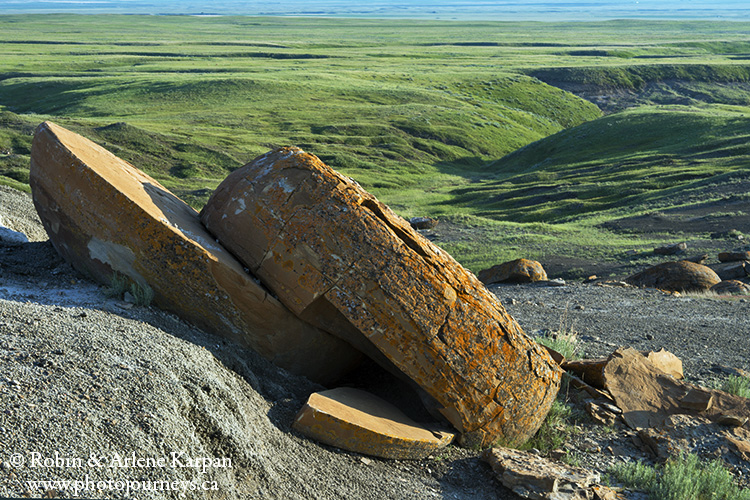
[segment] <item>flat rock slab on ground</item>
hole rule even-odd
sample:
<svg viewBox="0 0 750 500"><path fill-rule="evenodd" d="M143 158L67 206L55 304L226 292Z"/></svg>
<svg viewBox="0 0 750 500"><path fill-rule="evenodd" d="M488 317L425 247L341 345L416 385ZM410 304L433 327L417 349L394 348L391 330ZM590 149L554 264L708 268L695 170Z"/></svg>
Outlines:
<svg viewBox="0 0 750 500"><path fill-rule="evenodd" d="M216 334L227 337L253 349L282 367L317 380L329 380L339 377L357 358L357 353L347 344L325 332L301 321L270 294L203 228L196 212L153 179L96 144L53 123L45 122L37 128L32 146L30 182L37 211L54 246L61 255L77 269L100 283L108 284L113 273L117 272L140 284L149 286L155 291L155 303Z"/></svg>
<svg viewBox="0 0 750 500"><path fill-rule="evenodd" d="M312 394L295 419L294 428L312 439L347 450L383 458L396 459L413 459L424 458L449 444L455 436L451 433L429 430L410 419L397 408L389 403L365 391L352 388L339 388Z"/></svg>
<svg viewBox="0 0 750 500"><path fill-rule="evenodd" d="M262 156L234 172L219 186L200 215L206 227L294 311L305 319L344 338L381 363L406 375L439 403L438 410L461 434L465 444L488 444L501 437L509 443L522 443L537 430L557 394L561 372L545 351L527 337L493 295L471 274L352 180L337 173L314 156L296 148L280 148Z"/></svg>

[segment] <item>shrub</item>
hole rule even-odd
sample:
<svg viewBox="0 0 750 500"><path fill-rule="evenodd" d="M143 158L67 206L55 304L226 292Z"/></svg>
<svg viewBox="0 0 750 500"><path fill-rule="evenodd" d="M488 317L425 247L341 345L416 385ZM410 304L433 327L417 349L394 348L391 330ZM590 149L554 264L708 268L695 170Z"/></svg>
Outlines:
<svg viewBox="0 0 750 500"><path fill-rule="evenodd" d="M750 378L740 376L732 375L725 380L721 386L721 390L745 398L750 398Z"/></svg>
<svg viewBox="0 0 750 500"><path fill-rule="evenodd" d="M750 490L741 489L734 484L731 474L725 469L719 460L715 460L705 463L700 462L698 456L693 454L683 454L671 458L662 466L652 467L637 463L621 464L611 468L609 472L627 487L647 492L650 500L750 500Z"/></svg>

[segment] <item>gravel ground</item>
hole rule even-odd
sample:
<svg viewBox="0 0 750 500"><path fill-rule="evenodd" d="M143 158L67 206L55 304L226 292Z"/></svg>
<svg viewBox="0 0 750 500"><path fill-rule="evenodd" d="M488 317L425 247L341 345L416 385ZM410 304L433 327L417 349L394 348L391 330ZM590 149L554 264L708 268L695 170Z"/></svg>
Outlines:
<svg viewBox="0 0 750 500"><path fill-rule="evenodd" d="M133 488L161 485L162 491L140 492L138 498L419 499L509 499L517 498L494 479L489 468L473 452L454 447L421 461L388 461L368 458L312 443L290 430L292 419L310 392L321 389L306 379L288 374L255 355L195 329L174 316L154 308L141 308L106 298L99 287L80 276L60 260L43 234L28 195L0 188L0 214L6 227L29 234L30 243L0 243L0 496L57 494L64 498L77 496L57 485L28 486L30 480L75 480L92 489L79 492L78 497L122 498L130 480ZM493 288L526 331L533 335L562 327L576 329L587 356L606 356L621 344L644 350L664 347L682 358L690 380L711 383L726 376L725 366L750 370L748 301L667 296L661 292L575 284L562 287L506 286ZM587 453L582 463L601 470L611 463L605 450L618 447L636 458L626 429L615 433L584 425L571 447ZM175 481L176 491L164 491L164 481ZM210 464L194 459L203 457L214 457ZM131 456L142 463L125 462Z"/></svg>

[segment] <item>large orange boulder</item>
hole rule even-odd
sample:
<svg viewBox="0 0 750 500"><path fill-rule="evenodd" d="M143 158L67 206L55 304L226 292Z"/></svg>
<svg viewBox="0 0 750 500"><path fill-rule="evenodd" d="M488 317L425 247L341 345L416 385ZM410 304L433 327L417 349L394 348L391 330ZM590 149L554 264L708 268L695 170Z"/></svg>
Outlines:
<svg viewBox="0 0 750 500"><path fill-rule="evenodd" d="M262 156L231 174L217 189L201 213L202 222L220 241L278 295L279 299L300 316L322 328L341 336L388 368L396 370L418 384L438 403L438 409L462 434L463 444L486 445L499 439L509 444L524 442L539 428L558 391L561 371L544 349L528 338L495 297L475 277L351 179L342 176L315 157L296 148L280 148Z"/></svg>
<svg viewBox="0 0 750 500"><path fill-rule="evenodd" d="M630 284L638 287L653 288L669 291L688 292L699 292L706 291L722 280L710 267L684 260L679 261L662 263L646 269L629 277L625 281Z"/></svg>
<svg viewBox="0 0 750 500"><path fill-rule="evenodd" d="M97 281L108 284L114 272L121 273L137 283L150 286L155 293L155 303L215 334L229 338L253 349L279 366L320 381L334 380L350 367L359 354L343 341L300 320L245 271L240 263L204 229L196 212L153 179L94 143L53 123L45 122L37 128L32 145L30 181L34 203L52 243L59 253L77 269Z"/></svg>
<svg viewBox="0 0 750 500"><path fill-rule="evenodd" d="M488 269L480 271L478 275L479 280L486 285L497 283L527 283L539 281L547 281L548 277L542 265L537 261L522 258L496 265Z"/></svg>

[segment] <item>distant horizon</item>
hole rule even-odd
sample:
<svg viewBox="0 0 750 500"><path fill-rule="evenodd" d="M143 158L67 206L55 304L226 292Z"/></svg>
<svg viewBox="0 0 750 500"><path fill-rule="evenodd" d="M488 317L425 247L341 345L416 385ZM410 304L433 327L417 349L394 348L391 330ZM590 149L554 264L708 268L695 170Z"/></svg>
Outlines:
<svg viewBox="0 0 750 500"><path fill-rule="evenodd" d="M750 21L750 4L743 0L729 0L717 3L701 0L629 0L625 2L614 0L525 0L503 1L477 0L442 0L430 1L416 0L397 2L393 0L373 0L364 5L354 5L348 0L320 0L313 5L302 0L258 1L227 0L218 5L210 2L191 0L44 0L38 1L0 0L0 11L4 14L40 14L45 13L183 15L230 15L351 18L371 18L451 20L536 21L598 21L620 19Z"/></svg>

